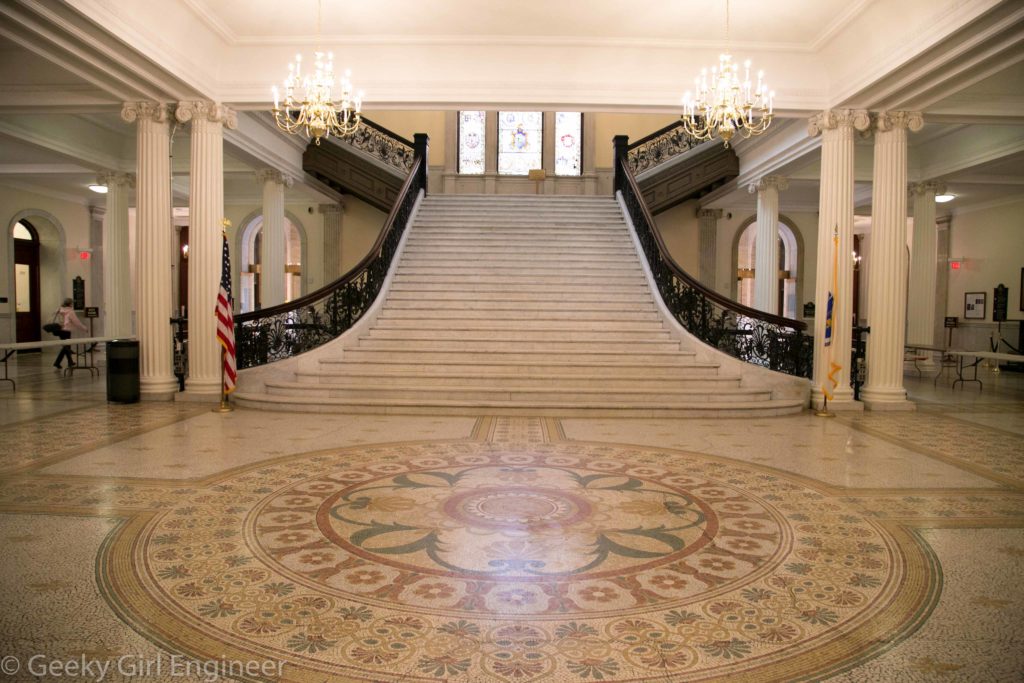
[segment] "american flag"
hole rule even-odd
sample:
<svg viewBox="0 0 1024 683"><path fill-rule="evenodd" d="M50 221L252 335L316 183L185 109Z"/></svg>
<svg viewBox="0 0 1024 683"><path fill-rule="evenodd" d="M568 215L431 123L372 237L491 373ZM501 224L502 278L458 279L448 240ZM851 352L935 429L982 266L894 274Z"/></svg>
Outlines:
<svg viewBox="0 0 1024 683"><path fill-rule="evenodd" d="M235 391L237 378L231 279L229 247L226 234L223 234L222 276L217 297L215 314L217 319L217 339L224 349L223 358L223 388L225 395Z"/></svg>

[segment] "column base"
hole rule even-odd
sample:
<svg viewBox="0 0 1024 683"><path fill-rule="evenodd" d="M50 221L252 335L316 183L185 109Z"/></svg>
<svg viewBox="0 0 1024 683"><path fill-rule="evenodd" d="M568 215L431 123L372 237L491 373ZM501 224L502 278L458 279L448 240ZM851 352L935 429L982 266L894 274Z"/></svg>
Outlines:
<svg viewBox="0 0 1024 683"><path fill-rule="evenodd" d="M844 391L839 391L838 389L834 392L833 399L829 400L827 405L828 411L841 412L863 412L865 406L861 402L853 399L853 393L851 389ZM812 389L810 400L812 409L818 410L822 409L824 402L824 395L820 388Z"/></svg>
<svg viewBox="0 0 1024 683"><path fill-rule="evenodd" d="M219 378L213 381L192 381L186 380L186 387L185 391L178 394L175 400L186 402L213 403L219 402L221 397L221 384Z"/></svg>
<svg viewBox="0 0 1024 683"><path fill-rule="evenodd" d="M176 379L172 377L169 379L140 379L140 400L145 401L173 401L178 390L178 384Z"/></svg>
<svg viewBox="0 0 1024 683"><path fill-rule="evenodd" d="M906 391L902 388L878 389L863 388L861 392L861 400L867 409L873 411L916 411L916 404L906 398Z"/></svg>

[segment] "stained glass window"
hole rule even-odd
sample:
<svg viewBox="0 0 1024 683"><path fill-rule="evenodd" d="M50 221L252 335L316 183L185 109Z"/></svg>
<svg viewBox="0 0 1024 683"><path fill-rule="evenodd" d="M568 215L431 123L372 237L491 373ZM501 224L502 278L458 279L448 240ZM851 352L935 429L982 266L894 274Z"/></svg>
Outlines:
<svg viewBox="0 0 1024 683"><path fill-rule="evenodd" d="M504 175L528 175L529 170L542 168L543 120L542 112L499 112L498 173Z"/></svg>
<svg viewBox="0 0 1024 683"><path fill-rule="evenodd" d="M581 175L582 125L582 114L578 112L556 112L555 117L555 175Z"/></svg>
<svg viewBox="0 0 1024 683"><path fill-rule="evenodd" d="M459 146L458 169L459 174L483 174L485 170L485 111L459 111L458 140Z"/></svg>

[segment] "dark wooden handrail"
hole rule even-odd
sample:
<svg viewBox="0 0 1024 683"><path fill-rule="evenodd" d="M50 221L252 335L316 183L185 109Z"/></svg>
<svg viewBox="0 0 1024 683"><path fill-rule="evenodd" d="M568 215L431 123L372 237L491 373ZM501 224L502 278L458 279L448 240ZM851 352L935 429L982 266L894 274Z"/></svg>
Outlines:
<svg viewBox="0 0 1024 683"><path fill-rule="evenodd" d="M361 122L369 127L374 129L383 134L409 147L413 147L415 144L411 141L398 134L393 132L379 124L365 117L361 117Z"/></svg>
<svg viewBox="0 0 1024 683"><path fill-rule="evenodd" d="M691 287L699 291L707 298L722 306L747 317L765 320L774 324L802 331L807 330L807 324L799 320L791 319L746 306L709 288L682 269L671 255L663 239L661 232L649 211L645 202L641 206L645 218L650 225L662 259L673 275ZM616 162L622 165L623 181L628 183L637 196L643 196L635 179L624 158Z"/></svg>

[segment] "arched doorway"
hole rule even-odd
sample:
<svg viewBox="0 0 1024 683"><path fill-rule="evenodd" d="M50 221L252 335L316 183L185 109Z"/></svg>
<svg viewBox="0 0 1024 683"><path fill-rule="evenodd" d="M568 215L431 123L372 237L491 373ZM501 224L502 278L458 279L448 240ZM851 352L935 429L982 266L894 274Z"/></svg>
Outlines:
<svg viewBox="0 0 1024 683"><path fill-rule="evenodd" d="M800 239L791 225L780 216L777 245L779 251L778 300L778 310L781 315L790 318L797 318L799 290L798 286L800 265L799 261ZM741 227L734 252L736 267L736 300L743 305L752 306L754 299L754 271L756 260L756 217L752 217Z"/></svg>
<svg viewBox="0 0 1024 683"><path fill-rule="evenodd" d="M261 308L262 248L261 234L263 222L262 214L249 217L242 230L237 251L240 256L239 265L239 285L236 299L239 303L239 311L244 313ZM306 243L301 225L287 212L284 223L286 258L285 301L290 301L301 296L304 290L303 267Z"/></svg>
<svg viewBox="0 0 1024 683"><path fill-rule="evenodd" d="M16 329L16 342L40 341L42 326L40 283L40 244L38 232L28 219L22 219L14 224L12 231L14 246L14 258Z"/></svg>

